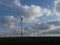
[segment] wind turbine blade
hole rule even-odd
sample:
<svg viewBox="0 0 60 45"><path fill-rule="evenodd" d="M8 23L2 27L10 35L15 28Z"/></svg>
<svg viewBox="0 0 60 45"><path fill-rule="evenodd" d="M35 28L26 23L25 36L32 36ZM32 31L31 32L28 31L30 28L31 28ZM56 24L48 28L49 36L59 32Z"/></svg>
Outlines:
<svg viewBox="0 0 60 45"><path fill-rule="evenodd" d="M17 13L20 18L21 18L21 16L18 10L17 9Z"/></svg>

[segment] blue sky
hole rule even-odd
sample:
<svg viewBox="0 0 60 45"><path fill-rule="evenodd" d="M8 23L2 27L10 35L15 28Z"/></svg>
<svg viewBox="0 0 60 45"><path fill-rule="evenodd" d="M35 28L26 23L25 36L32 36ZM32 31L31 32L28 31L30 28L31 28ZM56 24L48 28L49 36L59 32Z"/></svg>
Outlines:
<svg viewBox="0 0 60 45"><path fill-rule="evenodd" d="M26 26L31 26L36 24L41 23L47 22L53 20L53 21L56 20L60 19L60 16L57 16L60 14L60 10L59 12L58 9L59 7L60 8L59 6L58 8L58 3L60 4L59 0L56 1L57 0L4 0L0 0L0 29L4 31L6 32L10 32L11 30L15 31L13 30L17 31L15 29L21 29L19 27L20 25L19 26L20 20L18 16L17 17L18 13L17 15L17 8L20 12L19 11L20 15L22 15L24 17L23 24L24 29ZM57 2L57 6L55 2L55 1ZM54 13L54 11L55 11L55 12ZM57 15L57 13L58 13L58 14ZM2 19L3 19L3 20L2 21ZM16 27L16 25L17 25L17 26ZM2 28L3 28L4 29L2 29ZM18 28L17 28L17 27L18 27Z"/></svg>
<svg viewBox="0 0 60 45"><path fill-rule="evenodd" d="M25 4L29 5L33 4L36 5L46 8L49 6L52 7L54 4L53 5L54 1L55 0L25 0L27 1L23 0L20 0L22 4L23 5L27 5Z"/></svg>

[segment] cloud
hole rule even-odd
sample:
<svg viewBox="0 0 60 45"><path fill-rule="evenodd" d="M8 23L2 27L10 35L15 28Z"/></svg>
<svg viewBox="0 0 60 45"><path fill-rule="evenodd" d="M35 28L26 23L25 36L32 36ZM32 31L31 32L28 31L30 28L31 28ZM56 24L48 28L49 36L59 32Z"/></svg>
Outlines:
<svg viewBox="0 0 60 45"><path fill-rule="evenodd" d="M51 21L49 22L48 22L40 24L35 24L35 25L24 28L24 30L27 30L26 34L27 32L30 36L34 36L35 33L35 36L41 36L45 35L46 36L50 35L50 36L55 34L58 35L60 34L60 33L57 32L60 32L59 29L60 31L60 21Z"/></svg>
<svg viewBox="0 0 60 45"><path fill-rule="evenodd" d="M48 22L48 23L36 24L32 26L31 25L29 29L31 30L32 29L33 30L46 30L51 28L55 26L55 23L54 25L55 22ZM31 29L30 29L30 28L31 28Z"/></svg>
<svg viewBox="0 0 60 45"><path fill-rule="evenodd" d="M30 21L34 21L36 16L37 17L38 17L42 15L42 9L40 7L33 5L29 6L22 6L20 9L20 16L21 14L24 18L26 22L28 19L29 23Z"/></svg>
<svg viewBox="0 0 60 45"><path fill-rule="evenodd" d="M14 0L14 5L15 5L20 7L21 5L19 0Z"/></svg>
<svg viewBox="0 0 60 45"><path fill-rule="evenodd" d="M52 36L53 34L53 37L55 33L55 35L59 35L60 25L60 21L58 20L54 21L50 21L45 23L37 24L30 26L24 28L23 31L23 36L50 36L48 35ZM19 35L21 32L20 27L16 27L15 23L16 25L17 22L16 21L17 19L13 16L4 16L2 19L2 24L8 28L11 32L14 32L11 34L6 35L8 34L5 35L8 36L10 35L11 37L12 35L15 36L19 36Z"/></svg>
<svg viewBox="0 0 60 45"><path fill-rule="evenodd" d="M56 0L54 6L54 12L58 17L60 14L60 0Z"/></svg>
<svg viewBox="0 0 60 45"><path fill-rule="evenodd" d="M1 21L2 25L3 25L7 28L12 31L16 31L16 32L20 29L16 27L16 24L20 23L20 19L19 21L16 17L12 16L6 16L2 17Z"/></svg>
<svg viewBox="0 0 60 45"><path fill-rule="evenodd" d="M43 15L47 15L47 16L51 15L51 10L47 9L48 8L43 8L37 5L29 5L31 6L26 5L22 5L19 1L20 0L15 0L15 2L14 0L15 4L17 7L20 14L21 15L23 16L25 22L34 22L38 19L35 18L42 16Z"/></svg>

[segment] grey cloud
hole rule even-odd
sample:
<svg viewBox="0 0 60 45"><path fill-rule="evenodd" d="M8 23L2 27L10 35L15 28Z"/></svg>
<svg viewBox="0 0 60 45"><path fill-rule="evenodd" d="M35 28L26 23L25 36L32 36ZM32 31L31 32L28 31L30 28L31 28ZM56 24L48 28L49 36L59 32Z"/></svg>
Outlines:
<svg viewBox="0 0 60 45"><path fill-rule="evenodd" d="M17 29L16 24L20 23L20 20L19 20L13 16L4 16L3 18L2 16L1 23L3 25L12 31L14 31L15 29L15 32L18 28Z"/></svg>
<svg viewBox="0 0 60 45"><path fill-rule="evenodd" d="M60 28L56 29L51 30L53 31L44 32L44 34L60 34Z"/></svg>
<svg viewBox="0 0 60 45"><path fill-rule="evenodd" d="M51 31L46 31L41 33L40 35L42 36L46 35L44 36L60 36L60 28L56 28L58 29L54 29Z"/></svg>
<svg viewBox="0 0 60 45"><path fill-rule="evenodd" d="M32 26L26 27L23 29L23 36L49 36L50 35L50 36L54 36L55 35L55 36L60 34L60 28L59 28L60 27L60 24L59 23L60 23L60 21L50 21L50 22L42 23L42 24L36 24ZM14 32L12 34L8 34L8 36L10 35L11 36L13 35L13 36L19 36L20 35L20 32L21 31L20 28L17 28L15 27L10 30ZM52 25L54 25L52 26ZM53 26L55 26L53 27ZM53 28L51 29L51 28Z"/></svg>
<svg viewBox="0 0 60 45"><path fill-rule="evenodd" d="M54 12L57 16L58 15L60 14L60 0L56 0L54 6Z"/></svg>
<svg viewBox="0 0 60 45"><path fill-rule="evenodd" d="M59 26L60 25L60 21L53 21L51 22L46 23L48 24L56 26Z"/></svg>
<svg viewBox="0 0 60 45"><path fill-rule="evenodd" d="M32 34L34 36L35 33L35 36L41 36L45 35L46 36L50 35L50 36L55 34L58 35L60 34L60 27L59 29L60 25L60 21L51 21L49 22L48 22L40 24L35 24L35 25L24 28L27 32L27 35L28 33L31 37ZM29 33L30 33L31 34L29 34Z"/></svg>

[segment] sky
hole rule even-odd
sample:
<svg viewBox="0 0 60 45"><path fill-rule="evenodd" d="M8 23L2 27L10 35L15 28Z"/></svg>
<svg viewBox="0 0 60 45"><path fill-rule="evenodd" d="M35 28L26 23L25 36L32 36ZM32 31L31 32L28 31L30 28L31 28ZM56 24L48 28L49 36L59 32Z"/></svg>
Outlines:
<svg viewBox="0 0 60 45"><path fill-rule="evenodd" d="M8 36L20 36L21 34L20 35L21 31L21 20L20 16L22 16L23 20L22 26L23 24L23 31L22 29L23 33L23 36L60 36L60 27L59 29L60 25L60 0L0 0L0 33L1 31L0 35L5 36L3 35Z"/></svg>

